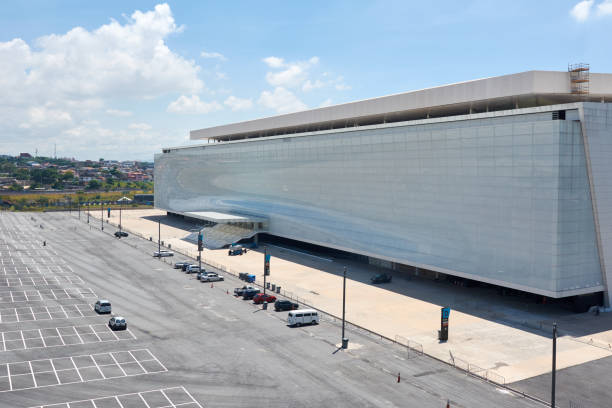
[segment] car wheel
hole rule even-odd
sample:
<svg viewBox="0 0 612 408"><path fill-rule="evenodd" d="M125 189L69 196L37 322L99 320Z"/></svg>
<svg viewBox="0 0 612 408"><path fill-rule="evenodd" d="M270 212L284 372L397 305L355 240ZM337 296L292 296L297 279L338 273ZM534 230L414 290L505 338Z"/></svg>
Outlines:
<svg viewBox="0 0 612 408"><path fill-rule="evenodd" d="M301 323L297 322L299 323L296 323L296 326L299 327L301 326Z"/></svg>
<svg viewBox="0 0 612 408"><path fill-rule="evenodd" d="M313 325L317 325L319 323L315 320L314 320L310 323Z"/></svg>

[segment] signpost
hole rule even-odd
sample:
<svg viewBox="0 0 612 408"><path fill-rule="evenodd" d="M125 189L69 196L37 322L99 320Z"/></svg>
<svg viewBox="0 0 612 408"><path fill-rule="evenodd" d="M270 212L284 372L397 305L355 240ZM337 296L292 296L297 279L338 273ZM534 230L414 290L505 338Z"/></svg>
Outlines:
<svg viewBox="0 0 612 408"><path fill-rule="evenodd" d="M449 324L450 308L448 307L443 307L445 308L441 308L441 328L439 332L439 340L442 341L447 341L448 339L448 328Z"/></svg>

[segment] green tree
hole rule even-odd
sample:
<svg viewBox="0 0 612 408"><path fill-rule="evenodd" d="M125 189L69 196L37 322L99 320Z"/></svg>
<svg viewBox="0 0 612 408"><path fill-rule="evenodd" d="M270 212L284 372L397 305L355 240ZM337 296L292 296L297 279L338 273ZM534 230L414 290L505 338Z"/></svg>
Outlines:
<svg viewBox="0 0 612 408"><path fill-rule="evenodd" d="M102 183L98 180L94 179L90 181L89 182L86 188L88 190L96 190L101 188L102 187Z"/></svg>

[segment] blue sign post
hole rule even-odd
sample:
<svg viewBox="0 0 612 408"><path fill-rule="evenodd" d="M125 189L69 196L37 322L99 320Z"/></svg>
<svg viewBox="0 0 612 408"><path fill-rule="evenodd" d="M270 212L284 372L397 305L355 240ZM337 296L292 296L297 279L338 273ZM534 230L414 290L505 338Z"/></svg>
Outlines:
<svg viewBox="0 0 612 408"><path fill-rule="evenodd" d="M443 307L445 308L441 308L441 328L439 332L439 340L442 341L447 341L448 339L449 318L451 309L448 307Z"/></svg>

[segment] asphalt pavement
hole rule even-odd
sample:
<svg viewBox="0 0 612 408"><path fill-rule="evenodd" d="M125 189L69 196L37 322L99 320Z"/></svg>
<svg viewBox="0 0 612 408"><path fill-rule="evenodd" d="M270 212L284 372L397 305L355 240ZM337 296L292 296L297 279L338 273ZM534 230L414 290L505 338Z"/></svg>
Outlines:
<svg viewBox="0 0 612 408"><path fill-rule="evenodd" d="M323 319L319 325L291 328L286 325L287 312L274 312L232 296L233 288L244 284L232 276L213 284L203 283L152 256L157 244L132 236L118 239L113 236L114 229L106 224L104 233L95 225L86 223L84 214L78 219L75 213L2 213L0 221L0 407L178 407L372 407L445 407L448 400L451 407L537 407L541 404L466 374L432 358L409 353L401 347L361 331L349 330L350 349L339 349L341 330L338 322ZM91 306L99 297L112 301L113 314L124 316L129 324L126 332L112 332L106 326L109 317L95 314ZM186 260L176 255L171 261Z"/></svg>

